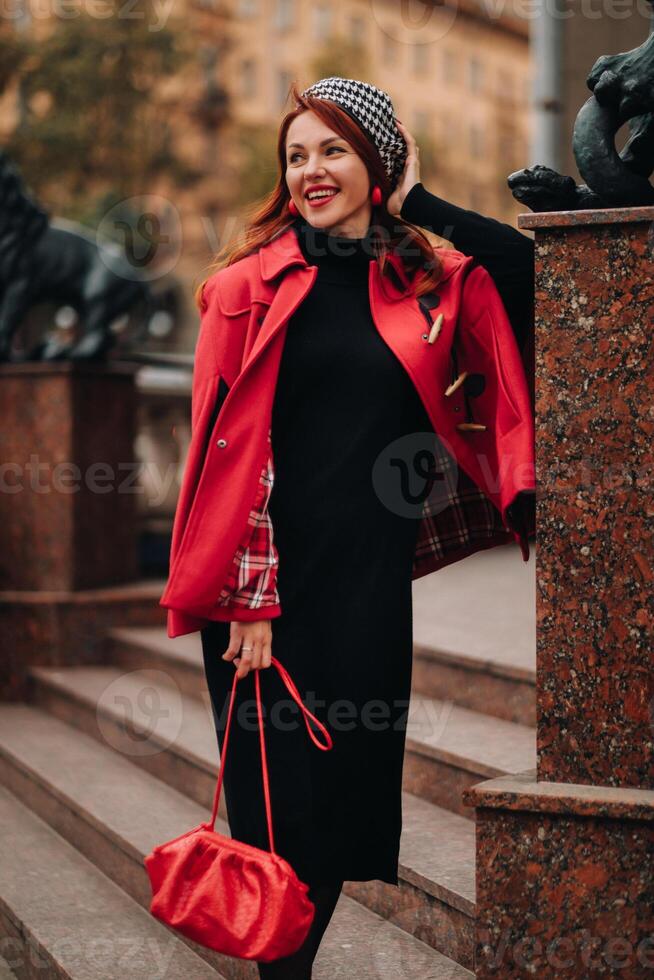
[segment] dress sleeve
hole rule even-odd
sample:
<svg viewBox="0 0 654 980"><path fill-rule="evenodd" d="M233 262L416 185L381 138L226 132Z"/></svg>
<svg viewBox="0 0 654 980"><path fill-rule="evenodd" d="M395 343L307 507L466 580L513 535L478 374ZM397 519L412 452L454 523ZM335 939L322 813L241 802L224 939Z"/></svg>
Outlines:
<svg viewBox="0 0 654 980"><path fill-rule="evenodd" d="M510 225L453 204L427 191L422 182L417 182L406 195L399 216L411 224L427 228L435 234L451 242L455 249L475 258L490 274L505 306L519 349L524 354L529 345L533 344L534 250L533 240Z"/></svg>

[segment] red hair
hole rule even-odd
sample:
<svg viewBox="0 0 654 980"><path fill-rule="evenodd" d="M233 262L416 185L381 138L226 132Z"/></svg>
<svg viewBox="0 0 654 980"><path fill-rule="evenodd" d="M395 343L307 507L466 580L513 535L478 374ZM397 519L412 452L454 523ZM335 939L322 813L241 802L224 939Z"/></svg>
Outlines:
<svg viewBox="0 0 654 980"><path fill-rule="evenodd" d="M376 256L382 276L386 268L386 255L401 243L402 247L399 251L413 291L416 296L432 290L439 283L442 273L442 265L427 237L416 227L389 213L384 205L391 193L390 182L378 151L355 121L335 103L312 96L302 97L296 82L292 82L289 93L298 106L285 115L280 126L277 148L279 171L276 185L269 194L246 210L248 216L242 242L229 242L216 254L209 267L207 275L195 292L196 303L201 308L203 286L209 276L218 270L256 251L291 224L295 217L287 210L290 194L285 180L287 131L292 121L305 110L311 110L336 133L348 141L367 168L372 185L378 185L382 193L382 204L376 209L374 229L382 229L382 235L374 234Z"/></svg>

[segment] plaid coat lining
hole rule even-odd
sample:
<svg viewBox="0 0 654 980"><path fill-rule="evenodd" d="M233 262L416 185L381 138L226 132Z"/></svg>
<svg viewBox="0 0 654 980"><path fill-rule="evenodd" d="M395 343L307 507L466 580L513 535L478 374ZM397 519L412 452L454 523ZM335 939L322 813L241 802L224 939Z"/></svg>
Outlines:
<svg viewBox="0 0 654 980"><path fill-rule="evenodd" d="M274 481L273 457L271 452L260 474L258 491L248 518L248 531L245 539L236 551L229 574L216 604L225 607L256 609L280 603L276 586L278 555L274 542L272 524L267 508ZM271 435L269 430L268 441L271 450Z"/></svg>
<svg viewBox="0 0 654 980"><path fill-rule="evenodd" d="M503 532L508 533L498 510L461 469L437 439L439 450L435 471L439 476L423 506L414 559L412 578L418 578L446 564L461 549L475 542L492 539ZM278 554L274 542L273 527L267 508L274 481L274 466L269 432L268 438L270 453L259 478L259 489L248 519L248 530L244 540L236 551L229 574L217 603L222 607L256 609L279 604L280 600L276 585L278 564Z"/></svg>

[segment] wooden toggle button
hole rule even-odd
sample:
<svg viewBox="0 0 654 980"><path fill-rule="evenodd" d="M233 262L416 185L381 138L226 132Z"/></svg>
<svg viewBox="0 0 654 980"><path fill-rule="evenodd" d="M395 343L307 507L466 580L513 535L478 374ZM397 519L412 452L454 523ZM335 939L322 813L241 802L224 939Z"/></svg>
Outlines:
<svg viewBox="0 0 654 980"><path fill-rule="evenodd" d="M429 334L428 343L433 344L439 335L441 330L444 319L444 314L440 313L437 318L432 327Z"/></svg>
<svg viewBox="0 0 654 980"><path fill-rule="evenodd" d="M468 375L468 371L465 371L458 375L458 376L452 384L445 390L444 395L447 397L454 393L463 383Z"/></svg>
<svg viewBox="0 0 654 980"><path fill-rule="evenodd" d="M485 431L487 428L487 426L483 424L468 422L463 422L456 425L456 429L463 431Z"/></svg>

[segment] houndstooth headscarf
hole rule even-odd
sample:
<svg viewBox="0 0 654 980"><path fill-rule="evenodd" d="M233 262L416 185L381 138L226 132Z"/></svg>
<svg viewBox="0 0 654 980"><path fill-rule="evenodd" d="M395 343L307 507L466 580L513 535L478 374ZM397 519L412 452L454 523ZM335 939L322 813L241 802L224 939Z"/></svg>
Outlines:
<svg viewBox="0 0 654 980"><path fill-rule="evenodd" d="M403 170L408 153L407 145L395 122L395 115L392 102L388 94L370 83L333 76L318 81L303 91L302 96L312 96L332 101L338 104L361 128L378 150L393 190Z"/></svg>

